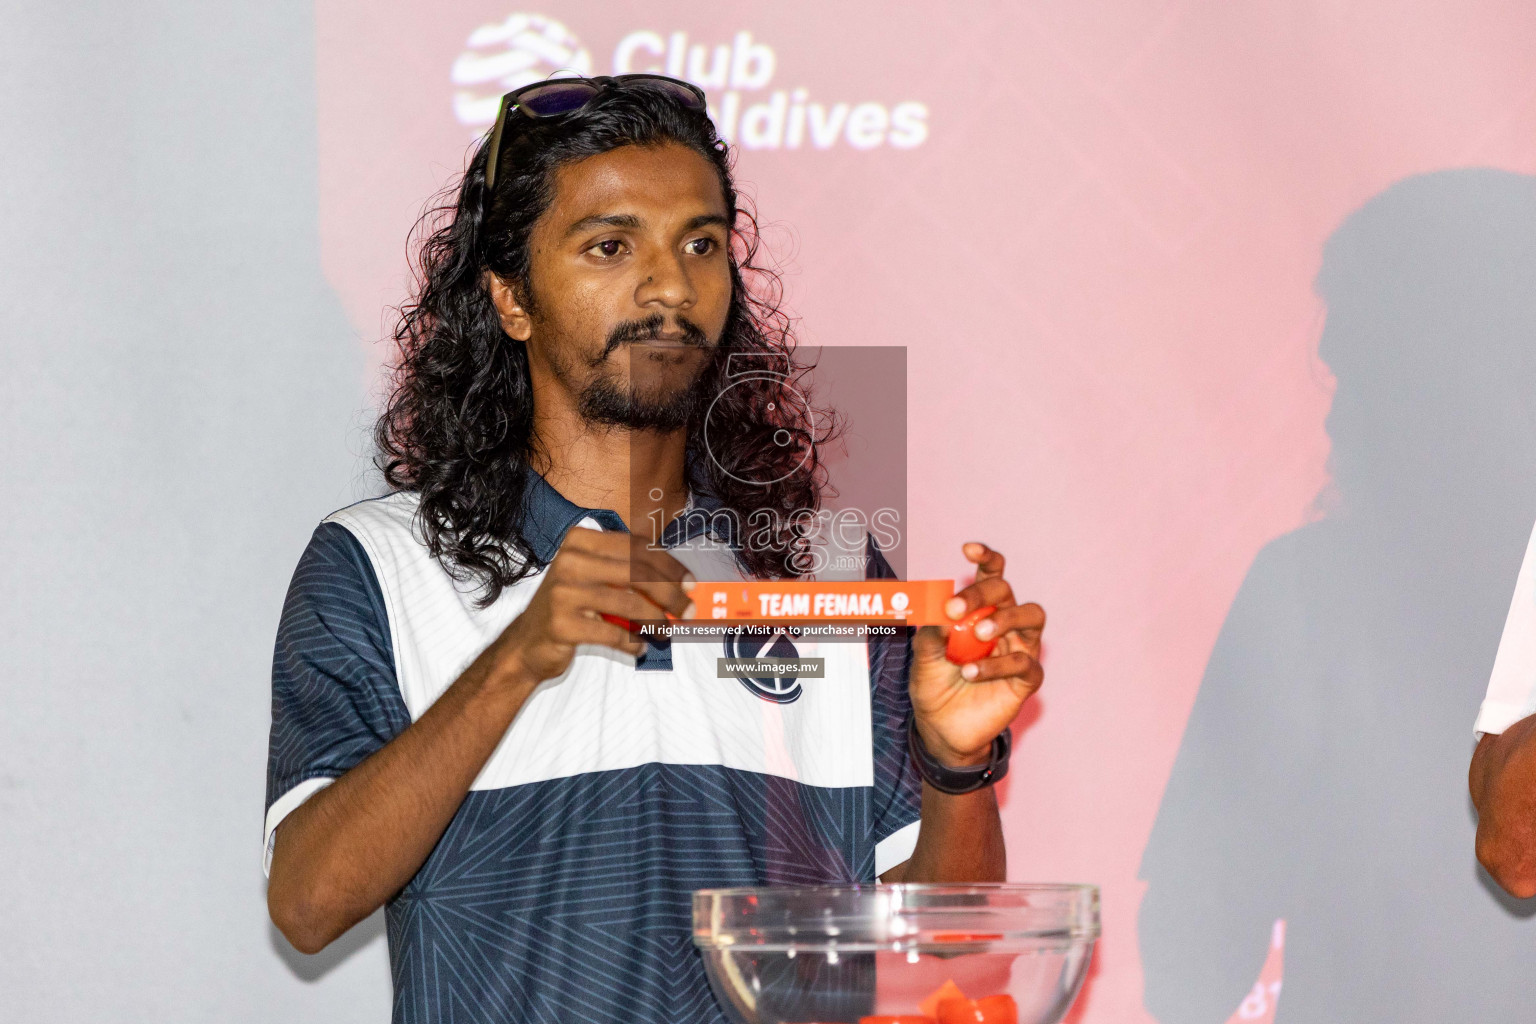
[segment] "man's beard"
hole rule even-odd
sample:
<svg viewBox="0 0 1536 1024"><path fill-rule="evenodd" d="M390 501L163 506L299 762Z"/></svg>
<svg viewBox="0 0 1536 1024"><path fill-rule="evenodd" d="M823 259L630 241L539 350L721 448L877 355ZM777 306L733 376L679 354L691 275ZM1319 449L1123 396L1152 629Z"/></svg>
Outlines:
<svg viewBox="0 0 1536 1024"><path fill-rule="evenodd" d="M702 360L687 385L659 395L642 393L634 384L637 367L631 366L631 384L627 386L599 369L623 343L655 340L665 323L665 318L659 313L642 320L622 322L610 332L601 355L588 363L597 373L581 390L578 400L578 413L589 423L624 427L629 429L668 432L686 427L707 406L706 385L709 360ZM707 349L710 344L703 330L679 315L676 322L683 335L680 344Z"/></svg>

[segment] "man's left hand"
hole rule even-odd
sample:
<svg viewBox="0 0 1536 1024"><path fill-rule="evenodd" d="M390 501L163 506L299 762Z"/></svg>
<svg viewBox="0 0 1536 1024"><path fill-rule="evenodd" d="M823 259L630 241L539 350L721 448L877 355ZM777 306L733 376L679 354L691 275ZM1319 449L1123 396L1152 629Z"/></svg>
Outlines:
<svg viewBox="0 0 1536 1024"><path fill-rule="evenodd" d="M992 604L997 610L976 624L974 633L980 640L999 639L990 656L962 667L949 661L945 653L947 631L937 626L919 627L914 638L914 658L909 683L917 730L929 752L942 763L955 767L983 764L988 760L993 739L1012 723L1024 704L1043 684L1043 670L1039 660L1046 615L1040 604L1017 604L1010 585L1003 577L1005 556L981 543L973 542L962 545L963 555L977 566L975 580L947 603L944 612L955 622L977 608Z"/></svg>

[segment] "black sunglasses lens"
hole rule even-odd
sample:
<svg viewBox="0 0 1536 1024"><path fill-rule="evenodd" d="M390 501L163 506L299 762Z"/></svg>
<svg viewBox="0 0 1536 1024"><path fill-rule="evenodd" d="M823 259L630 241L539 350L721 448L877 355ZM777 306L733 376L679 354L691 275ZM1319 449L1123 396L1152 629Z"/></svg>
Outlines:
<svg viewBox="0 0 1536 1024"><path fill-rule="evenodd" d="M554 81L522 93L517 99L517 105L535 116L552 116L569 112L580 108L596 94L598 87L587 81Z"/></svg>
<svg viewBox="0 0 1536 1024"><path fill-rule="evenodd" d="M660 92L690 109L703 109L705 104L698 94L683 83L672 79L660 77L644 77L625 81L626 86L650 89Z"/></svg>

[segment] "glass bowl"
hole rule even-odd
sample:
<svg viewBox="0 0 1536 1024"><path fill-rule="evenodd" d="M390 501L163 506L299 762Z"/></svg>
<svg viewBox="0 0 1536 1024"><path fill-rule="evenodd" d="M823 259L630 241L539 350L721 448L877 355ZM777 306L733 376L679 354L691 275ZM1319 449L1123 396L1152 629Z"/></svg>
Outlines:
<svg viewBox="0 0 1536 1024"><path fill-rule="evenodd" d="M800 886L701 890L693 894L694 943L701 951L712 990L737 1024L1052 1024L1067 1012L1080 989L1099 930L1099 889L1094 885L997 883Z"/></svg>

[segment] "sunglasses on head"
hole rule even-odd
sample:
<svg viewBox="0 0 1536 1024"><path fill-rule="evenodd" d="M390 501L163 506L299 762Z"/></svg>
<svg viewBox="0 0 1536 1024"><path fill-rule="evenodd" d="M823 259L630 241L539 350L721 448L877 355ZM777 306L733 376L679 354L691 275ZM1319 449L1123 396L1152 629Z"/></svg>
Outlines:
<svg viewBox="0 0 1536 1024"><path fill-rule="evenodd" d="M503 95L490 141L485 176L487 194L494 185L502 139L507 119L514 112L533 118L547 118L579 113L598 96L621 84L625 88L643 88L661 93L691 110L705 110L706 98L702 90L692 84L662 75L639 73L613 76L559 78L530 84Z"/></svg>

